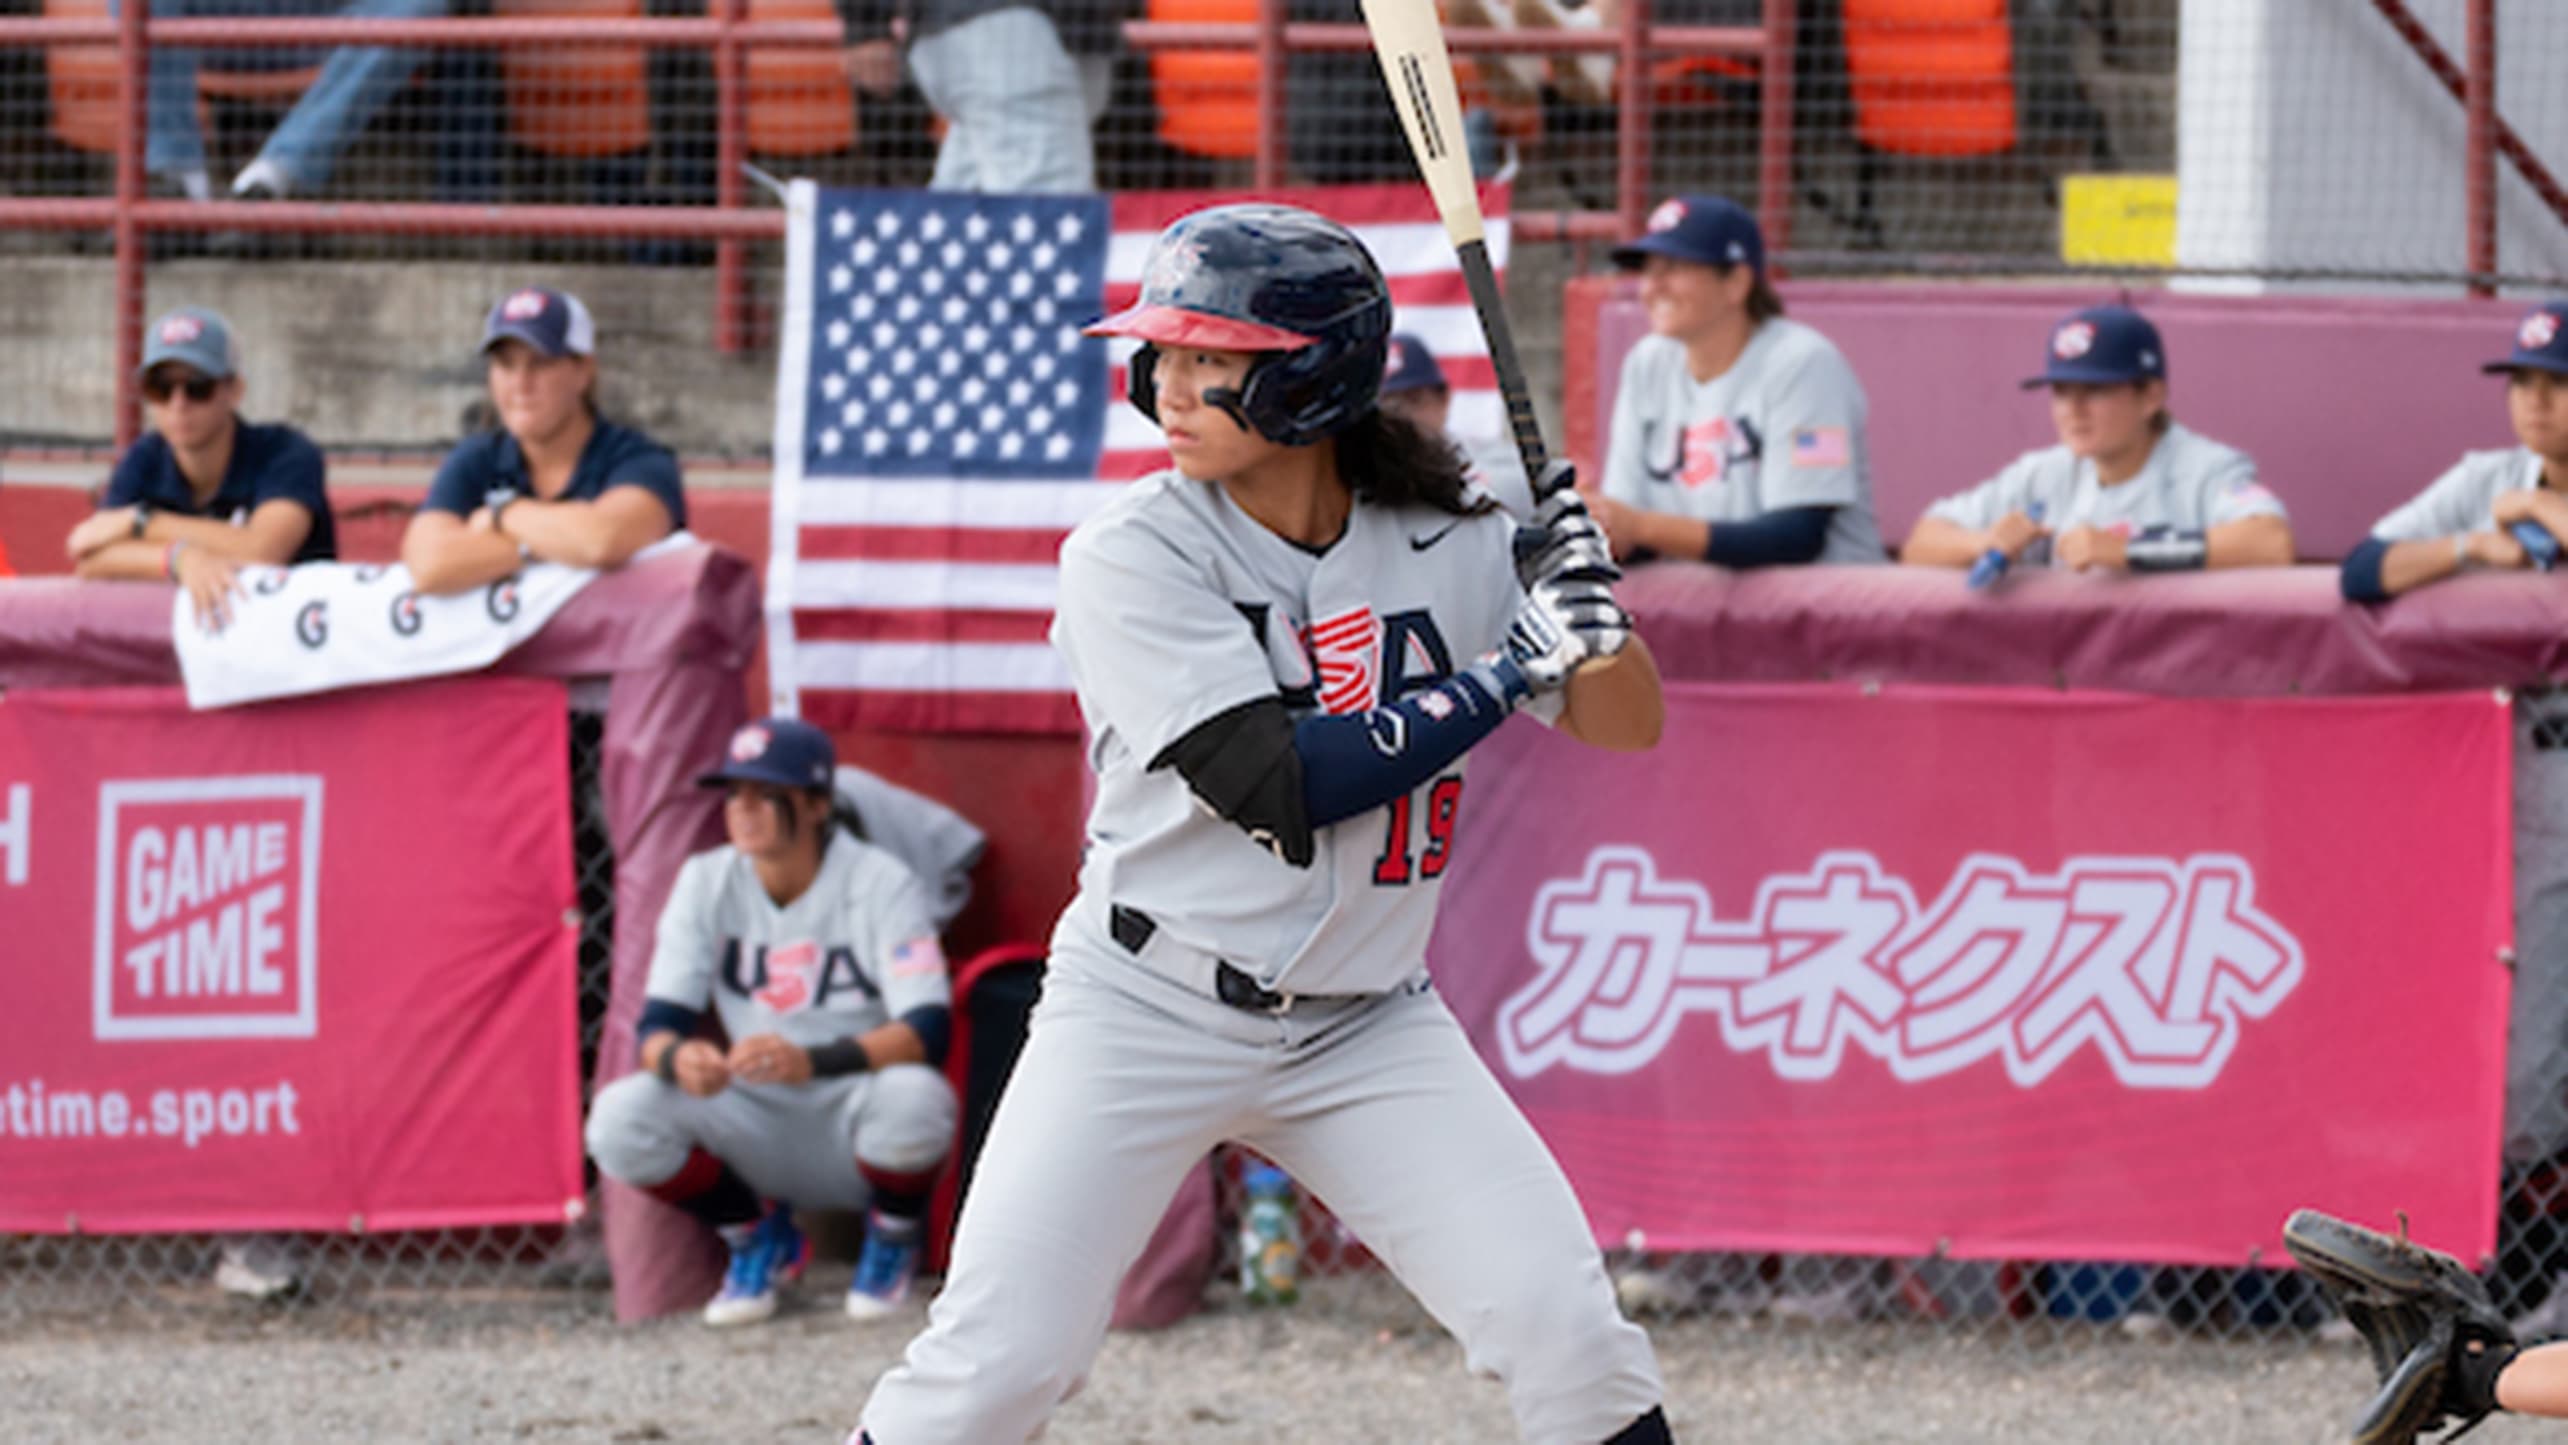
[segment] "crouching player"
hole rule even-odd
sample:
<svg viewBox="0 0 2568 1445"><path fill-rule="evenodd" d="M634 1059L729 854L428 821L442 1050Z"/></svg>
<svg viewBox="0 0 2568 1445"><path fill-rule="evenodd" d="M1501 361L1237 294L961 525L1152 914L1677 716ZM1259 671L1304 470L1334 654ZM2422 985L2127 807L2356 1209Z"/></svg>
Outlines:
<svg viewBox="0 0 2568 1445"><path fill-rule="evenodd" d="M775 1313L779 1288L799 1273L806 1247L791 1208L868 1209L866 1240L845 1305L849 1316L871 1320L896 1313L916 1272L930 1187L956 1133L957 1101L940 1072L950 1028L950 983L924 888L894 856L865 842L851 813L833 810L834 749L825 734L797 720L752 722L732 737L726 761L698 781L730 789L724 812L729 843L688 860L661 916L639 1035L639 1070L602 1090L591 1110L586 1144L603 1172L690 1212L721 1233L732 1254L726 1279L703 1316L713 1326L757 1322ZM731 1042L728 1049L695 1035L709 1002Z"/></svg>

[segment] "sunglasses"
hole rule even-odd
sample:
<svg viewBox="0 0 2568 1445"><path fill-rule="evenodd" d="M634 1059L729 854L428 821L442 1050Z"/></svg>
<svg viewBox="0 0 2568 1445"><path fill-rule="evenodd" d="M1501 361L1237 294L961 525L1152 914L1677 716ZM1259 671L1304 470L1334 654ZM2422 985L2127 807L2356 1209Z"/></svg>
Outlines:
<svg viewBox="0 0 2568 1445"><path fill-rule="evenodd" d="M164 376L146 376L143 382L143 392L152 403L165 403L176 393L183 392L190 402L201 404L212 402L223 384L219 380L199 376L180 381Z"/></svg>

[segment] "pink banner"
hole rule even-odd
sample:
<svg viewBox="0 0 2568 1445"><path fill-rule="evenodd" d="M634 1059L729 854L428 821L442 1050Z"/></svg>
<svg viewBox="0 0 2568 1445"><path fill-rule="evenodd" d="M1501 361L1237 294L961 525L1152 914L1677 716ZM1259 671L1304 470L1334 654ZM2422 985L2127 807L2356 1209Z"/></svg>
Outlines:
<svg viewBox="0 0 2568 1445"><path fill-rule="evenodd" d="M2491 693L2325 700L2179 700L2022 690L1673 685L1665 745L1638 758L1597 753L1527 726L1504 729L1475 764L1432 953L1440 985L1489 1061L1564 1162L1604 1243L1643 1236L1650 1247L2238 1264L2278 1258L2281 1220L2304 1203L2376 1221L2404 1207L2421 1238L2471 1258L2493 1248L2507 1017L2511 882L2508 708Z"/></svg>
<svg viewBox="0 0 2568 1445"><path fill-rule="evenodd" d="M576 946L565 692L557 682L482 678L378 689L236 711L189 713L175 688L11 693L0 699L0 1128L0 1231L93 1232L262 1228L377 1230L562 1219L579 1197Z"/></svg>

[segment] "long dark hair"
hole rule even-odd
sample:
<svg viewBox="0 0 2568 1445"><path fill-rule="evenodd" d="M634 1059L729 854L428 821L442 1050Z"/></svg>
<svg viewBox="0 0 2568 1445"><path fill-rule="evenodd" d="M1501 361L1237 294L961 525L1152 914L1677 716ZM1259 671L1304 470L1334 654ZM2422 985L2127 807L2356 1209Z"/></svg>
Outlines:
<svg viewBox="0 0 2568 1445"><path fill-rule="evenodd" d="M1496 506L1489 497L1469 498L1466 461L1446 438L1429 434L1408 418L1381 410L1377 405L1334 436L1339 474L1356 496L1366 502L1389 506L1424 505L1458 516L1476 515Z"/></svg>

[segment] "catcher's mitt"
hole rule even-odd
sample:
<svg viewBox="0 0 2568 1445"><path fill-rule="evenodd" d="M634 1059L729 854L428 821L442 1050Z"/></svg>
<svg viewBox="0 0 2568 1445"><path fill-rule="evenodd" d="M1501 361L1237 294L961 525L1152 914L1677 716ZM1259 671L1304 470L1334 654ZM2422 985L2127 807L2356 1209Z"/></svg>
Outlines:
<svg viewBox="0 0 2568 1445"><path fill-rule="evenodd" d="M2494 1380L2518 1349L2512 1332L2476 1276L2451 1257L2407 1240L2404 1215L2396 1237L2309 1209L2293 1213L2284 1226L2284 1241L2292 1256L2332 1299L2369 1348L2379 1387L2353 1424L2355 1445L2407 1445L2449 1421L2458 1423L2446 1441L2465 1433L2495 1410Z"/></svg>

